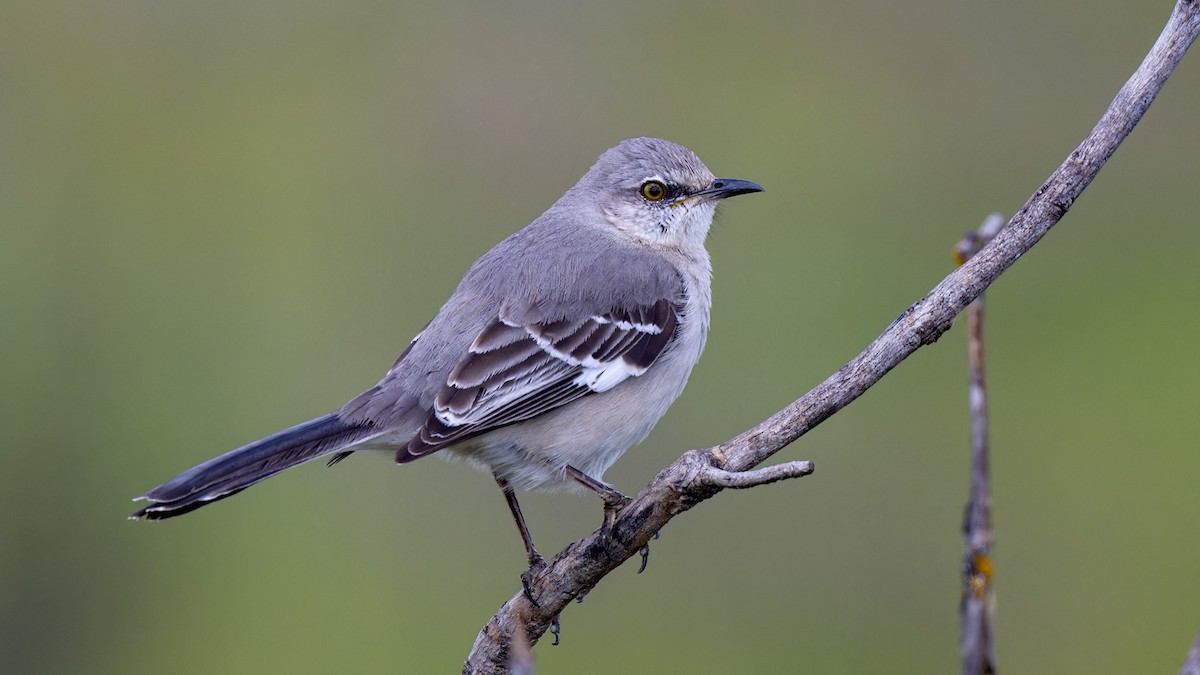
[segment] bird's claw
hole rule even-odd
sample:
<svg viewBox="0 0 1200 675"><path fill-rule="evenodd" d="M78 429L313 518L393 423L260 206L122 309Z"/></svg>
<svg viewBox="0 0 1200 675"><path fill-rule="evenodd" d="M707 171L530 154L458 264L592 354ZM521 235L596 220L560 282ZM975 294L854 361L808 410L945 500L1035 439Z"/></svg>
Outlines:
<svg viewBox="0 0 1200 675"><path fill-rule="evenodd" d="M607 556L611 562L620 562L620 558L614 555L614 548L616 540L616 519L619 512L633 500L615 491L612 495L605 495L604 502L604 516L600 531L601 535L601 543Z"/></svg>
<svg viewBox="0 0 1200 675"><path fill-rule="evenodd" d="M527 600L535 607L540 607L540 605L534 597L532 583L534 576L545 570L547 566L545 559L538 555L535 557L530 557L528 569L520 575L523 593Z"/></svg>

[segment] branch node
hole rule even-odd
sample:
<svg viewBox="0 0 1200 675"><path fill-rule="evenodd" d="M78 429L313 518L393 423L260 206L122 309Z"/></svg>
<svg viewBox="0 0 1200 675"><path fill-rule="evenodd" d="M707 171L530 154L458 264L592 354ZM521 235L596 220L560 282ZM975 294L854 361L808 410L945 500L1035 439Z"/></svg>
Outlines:
<svg viewBox="0 0 1200 675"><path fill-rule="evenodd" d="M956 265L960 266L981 250L985 245L991 241L1006 223L1002 214L992 213L987 216L976 230L965 233L963 237L954 247L953 255Z"/></svg>
<svg viewBox="0 0 1200 675"><path fill-rule="evenodd" d="M788 462L767 467L739 472L733 472L718 468L710 465L701 470L698 476L698 481L705 485L718 488L742 489L755 487L787 479L803 477L814 472L816 466L810 460Z"/></svg>

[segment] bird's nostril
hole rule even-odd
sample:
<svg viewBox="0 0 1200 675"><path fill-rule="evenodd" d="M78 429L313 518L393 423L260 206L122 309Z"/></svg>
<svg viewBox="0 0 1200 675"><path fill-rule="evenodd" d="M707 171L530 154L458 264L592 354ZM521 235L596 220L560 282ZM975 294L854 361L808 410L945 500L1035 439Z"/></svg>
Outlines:
<svg viewBox="0 0 1200 675"><path fill-rule="evenodd" d="M725 184L724 183L723 181L715 181L712 185L713 188L719 189L723 188Z"/></svg>

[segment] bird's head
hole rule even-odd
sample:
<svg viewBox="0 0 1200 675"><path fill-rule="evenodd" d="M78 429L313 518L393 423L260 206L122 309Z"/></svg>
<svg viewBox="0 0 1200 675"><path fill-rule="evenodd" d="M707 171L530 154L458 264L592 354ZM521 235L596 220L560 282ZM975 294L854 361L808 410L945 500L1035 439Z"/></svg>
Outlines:
<svg viewBox="0 0 1200 675"><path fill-rule="evenodd" d="M764 190L761 186L747 180L717 178L692 151L672 142L654 138L627 139L603 153L575 187L574 192L594 201L608 223L622 234L647 245L680 249L702 246L711 225L717 204L724 198Z"/></svg>

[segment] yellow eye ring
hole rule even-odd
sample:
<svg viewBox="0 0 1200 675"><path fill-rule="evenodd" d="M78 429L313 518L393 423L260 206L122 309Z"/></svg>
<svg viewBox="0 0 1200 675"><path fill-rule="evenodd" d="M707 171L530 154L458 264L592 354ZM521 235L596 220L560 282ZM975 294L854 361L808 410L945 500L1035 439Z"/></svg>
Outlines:
<svg viewBox="0 0 1200 675"><path fill-rule="evenodd" d="M648 200L653 201L660 201L666 196L667 192L666 186L662 183L658 181L648 181L641 186L640 191L641 195Z"/></svg>

